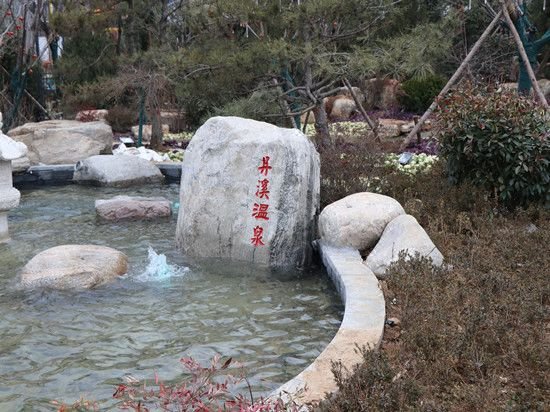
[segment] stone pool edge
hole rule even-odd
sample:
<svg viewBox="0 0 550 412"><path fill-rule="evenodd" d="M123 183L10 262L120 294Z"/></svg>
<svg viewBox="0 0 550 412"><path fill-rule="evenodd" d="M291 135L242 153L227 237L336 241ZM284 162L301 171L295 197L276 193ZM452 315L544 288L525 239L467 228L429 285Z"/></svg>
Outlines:
<svg viewBox="0 0 550 412"><path fill-rule="evenodd" d="M15 187L50 185L65 185L73 183L74 164L63 164L61 165L39 165L31 166L23 171L13 172L13 182ZM166 183L179 183L181 176L181 162L160 162L154 163L165 177Z"/></svg>
<svg viewBox="0 0 550 412"><path fill-rule="evenodd" d="M310 365L294 378L284 384L272 393L271 397L279 397L285 401L291 401L302 407L315 403L323 399L326 394L335 392L337 388L331 368L333 362L339 361L349 370L362 361L362 356L358 349L364 347L377 350L382 340L385 321L385 300L377 279L373 272L365 265L358 250L348 247L334 247L320 240L317 244L323 262L345 306L344 316L339 329L334 337L324 350Z"/></svg>

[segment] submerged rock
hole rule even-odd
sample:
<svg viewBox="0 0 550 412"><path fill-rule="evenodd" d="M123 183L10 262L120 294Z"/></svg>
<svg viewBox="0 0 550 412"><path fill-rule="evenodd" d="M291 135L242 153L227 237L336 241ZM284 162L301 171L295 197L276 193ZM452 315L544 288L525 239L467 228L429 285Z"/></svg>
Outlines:
<svg viewBox="0 0 550 412"><path fill-rule="evenodd" d="M15 140L25 143L29 149L28 156L32 165L43 164L73 164L92 155L111 153L113 135L111 127L103 122L81 122L70 120L51 120L37 123L27 123L8 132L9 136Z"/></svg>
<svg viewBox="0 0 550 412"><path fill-rule="evenodd" d="M125 254L109 247L92 245L61 245L41 252L31 259L23 269L21 275L21 286L26 287L46 287L58 289L88 289L109 282L126 273L128 268L128 259Z"/></svg>
<svg viewBox="0 0 550 412"><path fill-rule="evenodd" d="M302 265L309 259L314 228L314 221L319 205L320 166L318 153L307 137L298 130L280 128L270 124L236 117L215 117L208 120L196 133L189 144L183 161L180 194L180 206L176 234L177 246L189 257L212 257L251 262L278 268L292 268Z"/></svg>
<svg viewBox="0 0 550 412"><path fill-rule="evenodd" d="M373 272L378 277L383 279L389 266L398 260L400 252L405 251L408 258L413 257L417 254L423 257L431 258L434 265L440 267L443 263L443 256L431 240L429 236L413 216L409 215L402 215L392 220L386 227L379 241L367 258L365 263Z"/></svg>
<svg viewBox="0 0 550 412"><path fill-rule="evenodd" d="M171 215L171 205L169 200L163 197L155 197L151 198L145 197L117 196L113 198L105 200L100 199L95 201L95 209L97 214L103 219L115 221L126 219L152 219L162 217L166 217Z"/></svg>
<svg viewBox="0 0 550 412"><path fill-rule="evenodd" d="M370 192L360 192L348 196L325 207L319 217L319 232L321 239L334 246L347 247L352 247L361 251L374 246L382 234L387 224L397 216L405 214L403 207L394 198Z"/></svg>
<svg viewBox="0 0 550 412"><path fill-rule="evenodd" d="M78 183L91 184L101 186L106 186L127 187L132 185L162 182L164 177L159 169L155 165L148 161L135 156L119 155L97 155L78 162L75 167L73 180Z"/></svg>

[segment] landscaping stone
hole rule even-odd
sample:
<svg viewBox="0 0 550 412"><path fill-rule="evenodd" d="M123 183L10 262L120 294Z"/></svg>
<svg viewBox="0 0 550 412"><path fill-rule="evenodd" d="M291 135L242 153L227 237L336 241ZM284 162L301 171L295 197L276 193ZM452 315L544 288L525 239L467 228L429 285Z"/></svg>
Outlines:
<svg viewBox="0 0 550 412"><path fill-rule="evenodd" d="M12 160L12 172L15 173L19 173L27 171L31 165L30 160L26 155L18 159Z"/></svg>
<svg viewBox="0 0 550 412"><path fill-rule="evenodd" d="M113 135L111 127L103 122L81 122L70 120L50 120L37 123L27 123L8 132L10 137L27 145L29 151L28 156L32 165L43 164L73 164L92 155L111 153Z"/></svg>
<svg viewBox="0 0 550 412"><path fill-rule="evenodd" d="M401 84L398 80L389 78L371 78L363 82L362 89L366 98L365 107L367 110L374 109L382 109L380 110L394 109L400 107L399 96L403 94Z"/></svg>
<svg viewBox="0 0 550 412"><path fill-rule="evenodd" d="M378 278L384 278L388 267L399 259L399 255L401 251L406 251L407 257L414 257L417 253L421 256L431 258L434 265L440 267L443 263L443 256L434 244L428 235L413 216L409 215L401 215L392 220L386 227L379 241L366 259L365 263L374 273Z"/></svg>
<svg viewBox="0 0 550 412"><path fill-rule="evenodd" d="M114 249L105 246L87 245L63 245L48 249L36 255L24 267L21 274L21 286L26 287L46 287L58 289L88 289L109 282L126 273L128 268L128 260L126 255Z"/></svg>
<svg viewBox="0 0 550 412"><path fill-rule="evenodd" d="M374 193L362 192L347 196L325 207L319 216L319 232L321 239L334 246L351 247L362 251L375 245L382 234L387 224L397 216L405 214L403 207L394 198Z"/></svg>
<svg viewBox="0 0 550 412"><path fill-rule="evenodd" d="M82 122L101 121L105 121L108 114L108 110L104 109L93 109L91 110L86 110L80 111L75 115L75 120Z"/></svg>
<svg viewBox="0 0 550 412"><path fill-rule="evenodd" d="M327 113L328 118L332 120L349 120L350 118L358 109L356 104L352 97L347 96L343 95L339 95L326 98L324 102Z"/></svg>
<svg viewBox="0 0 550 412"><path fill-rule="evenodd" d="M382 118L378 119L379 125L379 136L388 138L397 137L409 133L413 129L415 125L414 121L407 121L395 119L389 119ZM428 119L423 125L421 129L422 132L426 132L432 130L432 124Z"/></svg>
<svg viewBox="0 0 550 412"><path fill-rule="evenodd" d="M320 164L318 154L309 139L298 130L280 128L270 124L236 117L215 117L208 120L195 134L188 147L183 161L180 194L180 206L176 234L177 246L189 257L214 257L251 262L278 268L293 268L304 265L310 257L315 218L319 205Z"/></svg>
<svg viewBox="0 0 550 412"><path fill-rule="evenodd" d="M350 248L337 248L318 241L320 255L329 275L332 279L337 291L345 305L345 311L342 322L338 331L332 340L319 356L304 370L298 375L277 389L271 396L280 397L285 401L295 401L300 405L316 403L325 397L327 393L333 392L338 389L332 370L333 363L339 362L348 370L352 370L356 365L361 363L363 358L357 347L364 347L374 350L378 348L382 340L385 318L385 307L384 296L375 275L362 262L362 258L358 251ZM309 409L301 407L300 411Z"/></svg>
<svg viewBox="0 0 550 412"><path fill-rule="evenodd" d="M158 167L148 161L135 156L119 155L96 155L80 161L76 165L73 180L78 183L91 184L101 186L106 186L127 187L132 185L162 182L164 178Z"/></svg>
<svg viewBox="0 0 550 412"><path fill-rule="evenodd" d="M95 209L97 214L103 219L115 221L126 219L152 219L162 217L166 217L171 215L171 205L169 200L163 197L155 197L151 198L145 197L117 196L111 199L101 200L95 200Z"/></svg>

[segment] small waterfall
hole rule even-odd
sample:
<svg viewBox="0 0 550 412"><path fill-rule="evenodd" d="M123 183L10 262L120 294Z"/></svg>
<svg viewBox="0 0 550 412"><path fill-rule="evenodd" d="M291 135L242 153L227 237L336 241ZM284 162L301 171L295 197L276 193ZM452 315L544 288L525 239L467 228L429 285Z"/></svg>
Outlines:
<svg viewBox="0 0 550 412"><path fill-rule="evenodd" d="M149 246L148 251L148 264L144 271L139 275L135 277L135 280L142 282L163 281L176 277L180 277L189 271L189 268L175 265L171 265L167 263L167 257L163 254L157 254L153 248Z"/></svg>

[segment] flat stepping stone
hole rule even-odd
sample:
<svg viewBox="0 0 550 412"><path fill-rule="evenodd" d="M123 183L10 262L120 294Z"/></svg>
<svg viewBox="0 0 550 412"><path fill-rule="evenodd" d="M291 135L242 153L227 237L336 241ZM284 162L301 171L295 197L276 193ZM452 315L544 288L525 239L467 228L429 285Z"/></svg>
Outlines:
<svg viewBox="0 0 550 412"><path fill-rule="evenodd" d="M163 197L143 197L117 196L111 199L100 199L95 201L95 209L98 216L104 219L112 221L116 221L128 219L145 220L171 216L171 204L169 200Z"/></svg>

